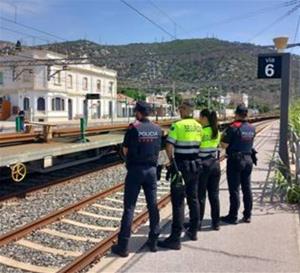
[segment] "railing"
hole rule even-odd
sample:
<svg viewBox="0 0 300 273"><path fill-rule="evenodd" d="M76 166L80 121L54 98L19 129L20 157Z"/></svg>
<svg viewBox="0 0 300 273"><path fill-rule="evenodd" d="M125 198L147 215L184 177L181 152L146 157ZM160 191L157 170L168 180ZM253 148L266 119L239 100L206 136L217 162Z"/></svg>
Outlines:
<svg viewBox="0 0 300 273"><path fill-rule="evenodd" d="M291 162L295 167L295 175L296 181L299 185L300 183L300 138L294 130L290 127L289 138L290 149L291 155Z"/></svg>

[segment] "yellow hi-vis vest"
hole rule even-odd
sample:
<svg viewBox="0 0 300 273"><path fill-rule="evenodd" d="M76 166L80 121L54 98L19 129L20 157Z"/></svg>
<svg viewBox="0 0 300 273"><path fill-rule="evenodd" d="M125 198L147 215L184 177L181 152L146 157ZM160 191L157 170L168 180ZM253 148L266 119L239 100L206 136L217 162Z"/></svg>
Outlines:
<svg viewBox="0 0 300 273"><path fill-rule="evenodd" d="M219 131L217 137L213 139L212 136L212 128L209 126L204 126L202 132L202 140L200 146L199 156L202 157L206 157L210 155L216 156L217 155L218 147L220 143L221 135Z"/></svg>
<svg viewBox="0 0 300 273"><path fill-rule="evenodd" d="M198 155L202 136L202 126L195 119L191 118L186 118L172 124L166 141L174 145L174 152L176 156L176 154L187 155Z"/></svg>

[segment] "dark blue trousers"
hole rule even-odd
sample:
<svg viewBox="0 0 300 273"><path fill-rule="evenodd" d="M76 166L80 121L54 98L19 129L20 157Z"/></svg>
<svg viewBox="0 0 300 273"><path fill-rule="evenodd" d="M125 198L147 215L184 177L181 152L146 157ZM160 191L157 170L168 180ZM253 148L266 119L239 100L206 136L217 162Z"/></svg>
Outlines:
<svg viewBox="0 0 300 273"><path fill-rule="evenodd" d="M202 160L203 170L201 174L199 179L198 190L198 194L200 209L200 222L203 220L205 211L206 196L206 192L208 192L208 196L211 208L211 218L214 225L219 225L220 212L219 189L219 184L221 176L220 164L218 160L212 157L208 158Z"/></svg>
<svg viewBox="0 0 300 273"><path fill-rule="evenodd" d="M119 240L126 240L130 239L132 222L134 217L134 212L138 196L142 187L144 192L146 200L149 216L150 225L149 238L154 239L158 237L159 233L159 212L157 206L157 172L156 167L152 166L134 166L128 168L128 172L125 181L124 204L124 210L121 222L121 227L119 235Z"/></svg>
<svg viewBox="0 0 300 273"><path fill-rule="evenodd" d="M252 160L250 155L244 155L239 161L229 158L228 157L227 164L227 176L230 198L230 207L229 214L232 218L237 219L238 215L238 211L240 206L240 185L242 190L243 196L244 209L243 213L244 217L251 217L252 207L253 199L252 201L251 178L251 174L253 165Z"/></svg>

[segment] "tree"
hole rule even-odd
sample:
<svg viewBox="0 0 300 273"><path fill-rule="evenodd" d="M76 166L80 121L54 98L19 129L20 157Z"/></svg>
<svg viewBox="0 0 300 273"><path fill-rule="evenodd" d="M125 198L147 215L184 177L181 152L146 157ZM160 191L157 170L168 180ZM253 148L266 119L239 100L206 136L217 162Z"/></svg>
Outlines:
<svg viewBox="0 0 300 273"><path fill-rule="evenodd" d="M219 97L218 90L210 87L206 87L208 88L203 88L198 92L197 93L196 99L195 101L197 109L209 108L212 109L220 109L220 103L218 100L218 95Z"/></svg>
<svg viewBox="0 0 300 273"><path fill-rule="evenodd" d="M175 94L175 106L177 107L181 104L182 100L182 96L180 94L176 93ZM171 90L166 96L167 103L168 103L172 105L173 103L173 93Z"/></svg>
<svg viewBox="0 0 300 273"><path fill-rule="evenodd" d="M123 88L120 93L124 94L125 95L134 99L135 100L141 100L145 101L146 99L146 94L142 91L136 88L132 88L128 87L129 88Z"/></svg>

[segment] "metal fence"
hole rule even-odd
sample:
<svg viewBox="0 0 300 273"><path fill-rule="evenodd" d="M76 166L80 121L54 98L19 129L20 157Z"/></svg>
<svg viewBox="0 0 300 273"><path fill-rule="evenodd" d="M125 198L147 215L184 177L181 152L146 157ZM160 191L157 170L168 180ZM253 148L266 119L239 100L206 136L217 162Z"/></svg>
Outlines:
<svg viewBox="0 0 300 273"><path fill-rule="evenodd" d="M292 128L290 128L289 139L290 148L291 156L291 162L294 166L295 164L295 174L297 183L300 184L300 138Z"/></svg>

